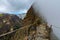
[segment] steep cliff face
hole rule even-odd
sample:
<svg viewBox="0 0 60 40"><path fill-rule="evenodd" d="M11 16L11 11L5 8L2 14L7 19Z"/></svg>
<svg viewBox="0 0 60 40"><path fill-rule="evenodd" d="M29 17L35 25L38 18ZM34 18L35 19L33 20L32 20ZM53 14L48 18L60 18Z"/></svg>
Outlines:
<svg viewBox="0 0 60 40"><path fill-rule="evenodd" d="M4 14L0 14L0 34L6 33L10 31L12 31L21 27L22 27L22 20L18 17L15 15Z"/></svg>
<svg viewBox="0 0 60 40"><path fill-rule="evenodd" d="M40 24L42 22L42 18L41 18L37 16L35 11L31 5L31 7L28 11L23 21L25 26L26 25L32 24L38 20L39 20ZM40 20L41 20L41 21L40 22ZM25 22L26 22L26 23L25 24Z"/></svg>
<svg viewBox="0 0 60 40"><path fill-rule="evenodd" d="M28 36L32 37L34 31L36 35L36 27L42 23L40 20L43 20L41 18L36 15L32 7L28 10L28 11L23 21L23 27L21 28L17 31L16 32L14 36L12 36L11 40L25 40L27 36L28 37ZM29 39L30 38L28 38L28 39Z"/></svg>
<svg viewBox="0 0 60 40"><path fill-rule="evenodd" d="M32 6L31 7L30 9L29 9L25 18L23 21L24 21L24 25L29 25L31 26L28 28L28 32L31 37L33 37L30 35L34 35L33 32L35 31L36 34L35 34L37 37L36 36L34 40L50 40L50 28L49 27L42 17L40 17L37 15L35 14L37 14ZM29 24L33 24L31 25Z"/></svg>
<svg viewBox="0 0 60 40"><path fill-rule="evenodd" d="M47 24L44 23L46 22L41 22L44 20L42 18L37 16L35 13L36 13L33 8L32 6L28 11L25 18L24 17L23 23L23 27L17 31L16 31L15 35L10 39L13 40L49 40L50 36L50 29Z"/></svg>

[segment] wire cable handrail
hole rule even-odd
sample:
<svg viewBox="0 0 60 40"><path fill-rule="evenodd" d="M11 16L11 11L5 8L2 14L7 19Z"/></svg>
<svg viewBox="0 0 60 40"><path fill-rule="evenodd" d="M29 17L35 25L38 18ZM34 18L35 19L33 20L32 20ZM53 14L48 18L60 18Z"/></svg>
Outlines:
<svg viewBox="0 0 60 40"><path fill-rule="evenodd" d="M60 29L60 27L58 27L54 25L51 26L54 27Z"/></svg>
<svg viewBox="0 0 60 40"><path fill-rule="evenodd" d="M26 27L22 27L22 28L17 29L13 31L5 33L6 34L1 34L0 37L10 34L17 31L17 30L25 28ZM59 29L60 29L60 27L57 27L53 25L51 26ZM28 24L28 26L29 26L29 25Z"/></svg>
<svg viewBox="0 0 60 40"><path fill-rule="evenodd" d="M28 26L26 26L21 28L20 28L10 32L5 33L0 35L0 37L2 37L6 35L10 34L17 31L17 30L22 29L26 27ZM29 26L32 24L28 25Z"/></svg>

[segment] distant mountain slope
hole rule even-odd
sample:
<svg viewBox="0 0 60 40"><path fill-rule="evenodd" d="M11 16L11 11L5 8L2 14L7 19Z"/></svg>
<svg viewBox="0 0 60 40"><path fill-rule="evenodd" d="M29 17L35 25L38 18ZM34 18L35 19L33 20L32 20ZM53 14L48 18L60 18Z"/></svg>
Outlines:
<svg viewBox="0 0 60 40"><path fill-rule="evenodd" d="M19 14L18 17L22 19L24 19L24 18L26 15L26 13L21 13L23 14Z"/></svg>
<svg viewBox="0 0 60 40"><path fill-rule="evenodd" d="M21 20L18 16L14 15L4 14L0 14L0 34L7 33L5 32L12 31L21 27L22 27L22 18Z"/></svg>

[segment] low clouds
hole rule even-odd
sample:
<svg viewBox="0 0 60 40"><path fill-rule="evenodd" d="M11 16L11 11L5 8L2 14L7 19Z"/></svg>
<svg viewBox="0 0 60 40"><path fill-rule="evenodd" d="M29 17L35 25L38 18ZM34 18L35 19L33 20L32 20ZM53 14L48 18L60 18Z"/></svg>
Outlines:
<svg viewBox="0 0 60 40"><path fill-rule="evenodd" d="M7 13L11 12L12 11L16 11L14 12L18 11L23 10L28 10L31 5L32 4L34 0L33 1L31 0L0 0L0 12Z"/></svg>

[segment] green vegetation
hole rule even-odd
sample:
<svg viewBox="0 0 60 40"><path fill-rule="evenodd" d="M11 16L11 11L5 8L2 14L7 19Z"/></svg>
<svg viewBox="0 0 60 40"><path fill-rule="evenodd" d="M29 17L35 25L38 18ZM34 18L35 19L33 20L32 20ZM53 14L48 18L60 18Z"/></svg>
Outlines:
<svg viewBox="0 0 60 40"><path fill-rule="evenodd" d="M3 16L3 14L0 14L0 16Z"/></svg>

